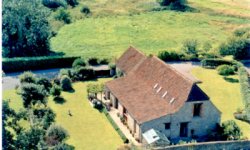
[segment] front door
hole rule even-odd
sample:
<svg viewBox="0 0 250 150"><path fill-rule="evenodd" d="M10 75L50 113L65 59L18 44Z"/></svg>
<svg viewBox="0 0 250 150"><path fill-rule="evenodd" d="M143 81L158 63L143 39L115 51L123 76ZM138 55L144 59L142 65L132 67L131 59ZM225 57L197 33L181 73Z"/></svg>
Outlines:
<svg viewBox="0 0 250 150"><path fill-rule="evenodd" d="M180 126L180 137L187 137L188 135L188 122L183 122L185 123L181 123Z"/></svg>

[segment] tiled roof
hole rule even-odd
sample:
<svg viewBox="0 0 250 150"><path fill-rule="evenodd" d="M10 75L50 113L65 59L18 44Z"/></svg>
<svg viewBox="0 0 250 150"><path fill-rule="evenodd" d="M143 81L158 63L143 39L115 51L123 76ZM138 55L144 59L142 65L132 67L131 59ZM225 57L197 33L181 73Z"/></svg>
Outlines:
<svg viewBox="0 0 250 150"><path fill-rule="evenodd" d="M129 61L121 60L126 58L128 58L124 56L132 56L132 54L127 54L131 52L131 47L118 61L120 62L119 66L126 66L127 75L123 77L110 81L106 83L106 87L111 91L119 101L128 111L131 116L139 123L145 122L173 113L177 112L184 104L188 100L208 100L209 98L202 91L193 81L181 74L169 65L154 56L145 57L138 57L140 61L133 60L133 66L128 67ZM132 52L134 57L142 54L137 50L133 48ZM126 64L121 64L121 62L126 62ZM135 63L135 62L139 62L139 65ZM136 52L141 54L135 54Z"/></svg>

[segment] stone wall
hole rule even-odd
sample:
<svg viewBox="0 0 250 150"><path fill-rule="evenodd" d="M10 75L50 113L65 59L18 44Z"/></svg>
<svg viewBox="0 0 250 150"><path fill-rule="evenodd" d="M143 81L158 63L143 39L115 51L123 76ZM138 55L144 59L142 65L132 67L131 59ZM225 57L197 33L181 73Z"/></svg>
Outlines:
<svg viewBox="0 0 250 150"><path fill-rule="evenodd" d="M215 128L216 124L221 122L220 121L220 113L216 107L210 101L206 100L208 101L204 101L186 102L185 104L179 111L171 115L164 116L160 118L144 123L141 126L141 132L143 133L148 130L152 128L153 128L163 133L169 138L173 140L178 140L180 137L180 123L184 122L188 122L188 137L191 137L191 130L194 130L194 136L202 136L206 135L208 130ZM193 117L193 105L196 103L202 103L202 112L201 117ZM164 123L171 123L170 128L171 129L165 129L165 127Z"/></svg>
<svg viewBox="0 0 250 150"><path fill-rule="evenodd" d="M250 148L250 141L220 141L216 142L207 142L201 143L187 144L181 145L169 146L165 148L155 148L154 150L187 150L208 150L206 149L215 150L223 150L221 149L230 150L240 150L238 149L245 150L249 150Z"/></svg>

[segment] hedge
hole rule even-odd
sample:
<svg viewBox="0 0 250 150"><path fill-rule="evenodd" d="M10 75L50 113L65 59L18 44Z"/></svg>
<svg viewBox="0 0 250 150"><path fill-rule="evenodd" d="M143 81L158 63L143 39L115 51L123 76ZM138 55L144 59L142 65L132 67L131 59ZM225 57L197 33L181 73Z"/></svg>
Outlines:
<svg viewBox="0 0 250 150"><path fill-rule="evenodd" d="M36 70L45 69L58 68L71 67L74 60L80 57L71 57L53 56L48 56L46 57L33 57L15 58L8 58L3 59L2 64L3 68L2 68L4 72L15 72L19 71Z"/></svg>
<svg viewBox="0 0 250 150"><path fill-rule="evenodd" d="M233 62L229 60L219 59L207 58L209 59L203 59L201 62L202 67L207 68L215 68L221 65L233 65Z"/></svg>
<svg viewBox="0 0 250 150"><path fill-rule="evenodd" d="M128 139L126 137L117 125L111 117L105 107L104 106L103 111L104 113L107 118L113 127L117 132L123 141L124 143L128 143Z"/></svg>

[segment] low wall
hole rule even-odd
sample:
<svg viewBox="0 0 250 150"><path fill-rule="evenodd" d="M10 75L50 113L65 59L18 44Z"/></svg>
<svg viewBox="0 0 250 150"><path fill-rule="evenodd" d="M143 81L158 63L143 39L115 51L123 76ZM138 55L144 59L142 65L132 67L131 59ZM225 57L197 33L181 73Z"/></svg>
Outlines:
<svg viewBox="0 0 250 150"><path fill-rule="evenodd" d="M153 150L157 150L189 150L203 150L212 149L210 150L217 149L235 150L240 150L238 149L245 150L250 150L250 141L220 141L216 142L209 142L199 143L187 144L171 146L163 148L157 148Z"/></svg>

